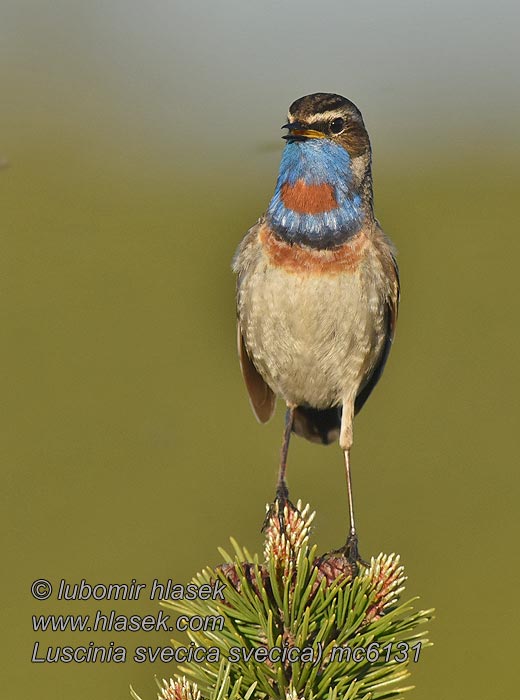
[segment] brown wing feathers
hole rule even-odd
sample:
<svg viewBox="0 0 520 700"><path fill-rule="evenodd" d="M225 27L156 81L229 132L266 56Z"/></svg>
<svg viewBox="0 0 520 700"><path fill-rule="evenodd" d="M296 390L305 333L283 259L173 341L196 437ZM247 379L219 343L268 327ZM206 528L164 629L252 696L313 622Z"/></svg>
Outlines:
<svg viewBox="0 0 520 700"><path fill-rule="evenodd" d="M241 331L240 324L237 324L237 336L238 350L241 368L243 376L249 395L252 408L257 418L261 423L265 423L270 419L274 412L276 398L273 392L258 372L252 362L246 350Z"/></svg>

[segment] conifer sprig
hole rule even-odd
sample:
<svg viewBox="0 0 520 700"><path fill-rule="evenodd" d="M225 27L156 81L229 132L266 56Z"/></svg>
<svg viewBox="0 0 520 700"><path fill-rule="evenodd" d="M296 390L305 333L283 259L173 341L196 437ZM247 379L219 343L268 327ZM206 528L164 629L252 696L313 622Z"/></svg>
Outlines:
<svg viewBox="0 0 520 700"><path fill-rule="evenodd" d="M187 632L193 646L214 649L219 662L186 663L178 669L184 674L160 685L159 700L381 700L398 697L410 687L403 687L403 680L408 677L410 664L419 660L428 641L419 627L431 618L433 610L415 611L411 601L400 602L406 578L398 556L381 554L356 573L342 550L316 557L316 546L309 546L310 526L314 516L298 502L296 508L288 503L281 514L276 504L269 511L265 531L264 562L260 562L232 540L233 556L220 549L225 562L214 570L207 568L192 580L198 586L219 581L225 584L225 600L170 600L161 602L164 606L187 618L215 616L223 621L220 629ZM172 640L173 646L180 646L179 642Z"/></svg>

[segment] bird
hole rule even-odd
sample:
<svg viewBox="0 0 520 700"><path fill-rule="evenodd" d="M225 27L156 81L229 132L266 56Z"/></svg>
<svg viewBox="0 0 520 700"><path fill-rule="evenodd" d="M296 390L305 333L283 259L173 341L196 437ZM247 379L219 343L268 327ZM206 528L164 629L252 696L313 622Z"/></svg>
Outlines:
<svg viewBox="0 0 520 700"><path fill-rule="evenodd" d="M352 101L335 93L313 93L295 100L289 108L282 155L274 193L265 212L240 241L231 266L237 277L236 297L238 349L241 369L254 414L262 424L272 417L277 397L287 405L275 501L283 507L289 499L286 477L289 442L292 433L325 446L337 441L344 455L349 517L347 538L342 551L354 567L361 561L354 512L350 453L353 442L353 419L364 405L381 376L393 342L401 290L395 249L374 215L370 140L360 111Z"/></svg>

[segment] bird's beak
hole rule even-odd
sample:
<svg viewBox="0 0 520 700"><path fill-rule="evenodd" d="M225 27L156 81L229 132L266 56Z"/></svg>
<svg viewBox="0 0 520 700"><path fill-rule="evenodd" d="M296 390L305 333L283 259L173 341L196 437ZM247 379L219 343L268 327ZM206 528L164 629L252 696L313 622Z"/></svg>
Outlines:
<svg viewBox="0 0 520 700"><path fill-rule="evenodd" d="M295 121L293 122L289 122L280 127L283 129L288 129L288 134L283 136L282 138L287 140L296 139L319 138L321 139L326 137L323 132L316 130L307 128L306 125L300 122Z"/></svg>

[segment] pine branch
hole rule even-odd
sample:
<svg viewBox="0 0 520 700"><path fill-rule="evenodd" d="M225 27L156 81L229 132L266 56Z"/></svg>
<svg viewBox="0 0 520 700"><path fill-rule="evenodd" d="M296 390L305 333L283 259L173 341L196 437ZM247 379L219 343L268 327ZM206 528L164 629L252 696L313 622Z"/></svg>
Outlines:
<svg viewBox="0 0 520 700"><path fill-rule="evenodd" d="M220 549L225 563L213 570L207 568L192 580L197 586L225 584L224 600L181 599L163 601L162 605L187 618L203 618L221 623L212 629L188 632L191 649L203 648L205 661L186 663L178 669L184 674L160 685L159 700L250 700L381 700L398 697L409 688L401 684L409 675L409 665L418 660L428 641L418 627L431 618L433 610L414 611L413 600L401 602L405 578L398 556L381 554L356 573L341 550L316 557L316 546L309 546L309 531L314 514L288 503L282 515L275 506L269 511L263 564L232 540L233 556ZM172 639L175 648L183 645ZM134 692L134 700L141 700Z"/></svg>

